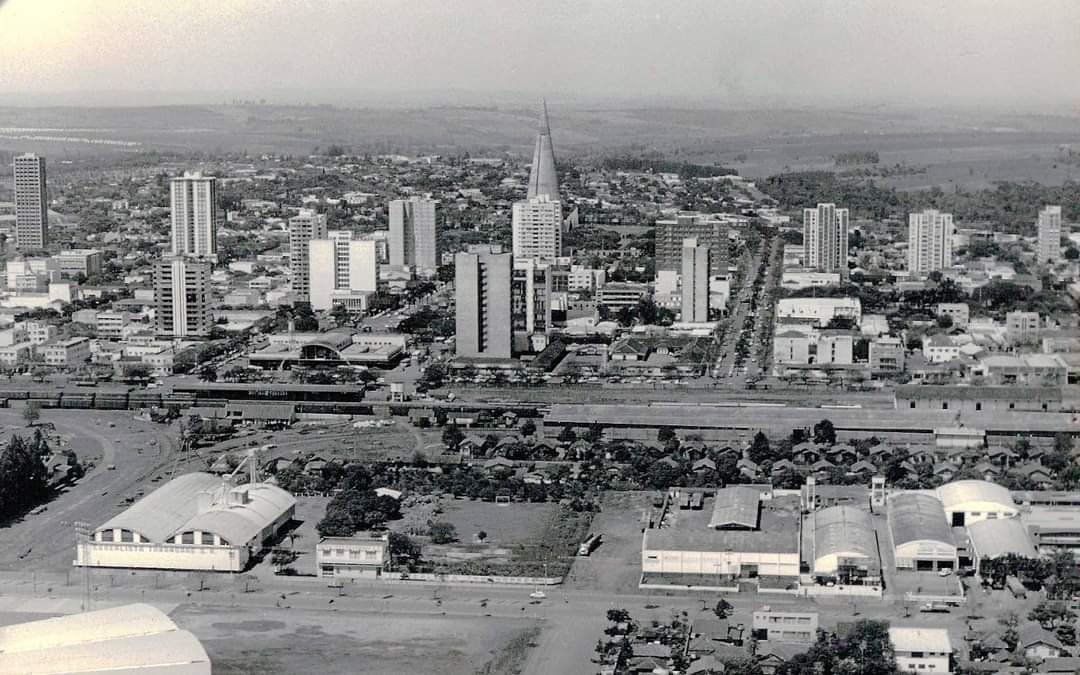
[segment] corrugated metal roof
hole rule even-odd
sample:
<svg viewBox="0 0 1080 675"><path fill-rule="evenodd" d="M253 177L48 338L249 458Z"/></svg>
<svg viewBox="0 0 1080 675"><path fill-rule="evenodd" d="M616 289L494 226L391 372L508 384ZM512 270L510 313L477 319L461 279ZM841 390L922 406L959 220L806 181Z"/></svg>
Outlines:
<svg viewBox="0 0 1080 675"><path fill-rule="evenodd" d="M854 554L870 558L876 557L874 528L869 513L853 506L840 505L827 508L815 512L813 520L814 526L814 557L818 559L828 555L845 554Z"/></svg>
<svg viewBox="0 0 1080 675"><path fill-rule="evenodd" d="M935 497L927 494L912 492L902 492L890 498L888 504L888 519L894 546L899 546L916 541L930 541L939 542L955 547L955 542L941 501Z"/></svg>
<svg viewBox="0 0 1080 675"><path fill-rule="evenodd" d="M757 489L745 487L727 487L717 491L714 500L713 510L709 525L711 529L736 526L751 529L757 529L761 491Z"/></svg>
<svg viewBox="0 0 1080 675"><path fill-rule="evenodd" d="M194 473L176 477L102 525L98 529L126 529L139 533L152 542L162 543L174 535L193 530L216 533L233 545L244 545L295 504L295 498L281 488L264 483L229 486L219 477L206 473ZM209 493L213 500L211 508L199 513L199 495ZM246 503L231 504L227 497L230 490L248 495Z"/></svg>
<svg viewBox="0 0 1080 675"><path fill-rule="evenodd" d="M979 521L970 525L967 529L972 546L979 557L997 557L1013 553L1020 556L1035 558L1037 553L1022 522L1019 518L1005 518Z"/></svg>
<svg viewBox="0 0 1080 675"><path fill-rule="evenodd" d="M950 482L937 488L937 495L946 510L951 510L958 505L968 502L988 502L998 504L1005 508L1017 509L1009 491L1002 486L987 481L970 479Z"/></svg>
<svg viewBox="0 0 1080 675"><path fill-rule="evenodd" d="M190 632L182 631L161 611L147 604L134 604L114 608L8 626L0 628L0 675L50 675L63 673L166 672L176 675L210 675L210 661L202 645Z"/></svg>

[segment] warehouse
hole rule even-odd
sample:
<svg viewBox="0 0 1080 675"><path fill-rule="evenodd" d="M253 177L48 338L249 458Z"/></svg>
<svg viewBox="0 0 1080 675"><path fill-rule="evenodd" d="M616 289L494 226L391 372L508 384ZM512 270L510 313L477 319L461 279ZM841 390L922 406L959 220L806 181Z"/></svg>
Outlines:
<svg viewBox="0 0 1080 675"><path fill-rule="evenodd" d="M833 506L812 513L809 517L813 527L812 573L819 582L833 582L846 585L855 584L876 585L880 583L881 567L877 552L876 537L871 517L867 512L853 506Z"/></svg>
<svg viewBox="0 0 1080 675"><path fill-rule="evenodd" d="M211 675L211 664L206 652L196 637L189 632L180 630L164 612L150 605L141 603L0 627L0 674L19 674L58 675L62 673L129 674L148 673L176 675Z"/></svg>
<svg viewBox="0 0 1080 675"><path fill-rule="evenodd" d="M233 485L219 477L206 473L192 473L175 478L96 529L88 540L78 543L76 564L95 567L175 569L237 572L245 569L252 555L261 551L294 515L296 501L289 493L276 486L263 483Z"/></svg>
<svg viewBox="0 0 1080 675"><path fill-rule="evenodd" d="M957 547L941 501L932 495L918 492L902 492L891 497L888 502L888 520L896 568L921 571L931 571L945 569L955 569L957 562Z"/></svg>
<svg viewBox="0 0 1080 675"><path fill-rule="evenodd" d="M645 578L657 577L672 583L673 577L685 579L679 582L714 586L757 577L778 577L794 582L799 576L799 498L794 496L772 497L771 493L753 488L722 488L704 500L704 509L669 510L660 527L645 530L642 551L642 570Z"/></svg>
<svg viewBox="0 0 1080 675"><path fill-rule="evenodd" d="M1011 518L1003 520L983 520L967 527L972 553L972 557L976 562L977 572L983 558L996 558L1011 554L1032 559L1038 555L1020 518Z"/></svg>
<svg viewBox="0 0 1080 675"><path fill-rule="evenodd" d="M959 480L937 487L937 496L943 504L948 524L954 527L963 527L982 520L1005 518L1012 518L1018 515L1019 510L1010 493L1006 488L988 481L976 480Z"/></svg>

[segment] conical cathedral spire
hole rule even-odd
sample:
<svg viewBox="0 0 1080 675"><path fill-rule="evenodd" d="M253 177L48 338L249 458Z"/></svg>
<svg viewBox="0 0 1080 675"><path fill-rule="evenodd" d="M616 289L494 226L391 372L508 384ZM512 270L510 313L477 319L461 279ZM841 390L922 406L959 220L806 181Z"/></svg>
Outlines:
<svg viewBox="0 0 1080 675"><path fill-rule="evenodd" d="M528 185L527 198L531 199L541 195L547 195L549 199L559 200L558 185L553 148L546 104L546 99L542 104L540 114L538 131Z"/></svg>

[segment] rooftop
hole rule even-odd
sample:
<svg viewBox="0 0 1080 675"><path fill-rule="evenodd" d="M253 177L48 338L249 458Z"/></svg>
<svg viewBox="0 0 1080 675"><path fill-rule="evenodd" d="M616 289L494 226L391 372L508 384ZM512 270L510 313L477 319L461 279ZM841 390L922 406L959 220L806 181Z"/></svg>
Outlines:
<svg viewBox="0 0 1080 675"><path fill-rule="evenodd" d="M983 520L969 525L967 529L972 545L979 557L997 557L1012 553L1020 556L1034 558L1038 555L1020 518L1005 518L1007 519Z"/></svg>
<svg viewBox="0 0 1080 675"><path fill-rule="evenodd" d="M898 546L917 541L931 541L944 543L950 546L956 546L948 523L943 505L937 497L928 494L915 492L902 492L891 497L888 502L888 518L894 546Z"/></svg>
<svg viewBox="0 0 1080 675"><path fill-rule="evenodd" d="M814 512L812 517L815 559L830 555L848 555L853 554L868 558L876 558L874 527L868 512L853 506L842 505L830 507Z"/></svg>
<svg viewBox="0 0 1080 675"><path fill-rule="evenodd" d="M1007 508L1016 509L1016 505L1009 491L1002 486L984 480L960 480L947 483L937 488L937 496L941 501L945 509L949 511L962 504L974 502L993 503Z"/></svg>
<svg viewBox="0 0 1080 675"><path fill-rule="evenodd" d="M748 529L757 529L761 492L753 488L738 486L734 486L717 490L714 500L712 516L709 523L711 529L737 527Z"/></svg>
<svg viewBox="0 0 1080 675"><path fill-rule="evenodd" d="M903 627L889 626L889 635L895 651L900 652L926 652L949 653L953 651L948 630L944 628L914 627Z"/></svg>
<svg viewBox="0 0 1080 675"><path fill-rule="evenodd" d="M1062 400L1062 392L1060 388L1054 387L973 386L953 385L904 385L896 388L896 399L949 399L972 400Z"/></svg>
<svg viewBox="0 0 1080 675"><path fill-rule="evenodd" d="M761 502L759 530L716 530L709 527L713 509L709 503L714 497L708 496L702 510L676 510L671 512L669 524L665 527L646 530L644 548L651 550L716 551L743 551L767 553L798 553L800 501L797 496L782 496Z"/></svg>

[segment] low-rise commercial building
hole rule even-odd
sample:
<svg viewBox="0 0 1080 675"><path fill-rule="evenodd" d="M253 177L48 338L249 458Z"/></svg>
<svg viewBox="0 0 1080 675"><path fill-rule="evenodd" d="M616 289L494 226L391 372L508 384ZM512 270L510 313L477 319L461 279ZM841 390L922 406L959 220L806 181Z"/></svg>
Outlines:
<svg viewBox="0 0 1080 675"><path fill-rule="evenodd" d="M785 642L810 643L816 641L819 624L819 617L817 612L799 612L775 610L768 606L763 606L752 614L752 629L754 638L761 641L770 640Z"/></svg>
<svg viewBox="0 0 1080 675"><path fill-rule="evenodd" d="M388 546L388 534L359 533L349 537L322 537L316 548L316 563L321 577L367 578L379 576L389 561Z"/></svg>
<svg viewBox="0 0 1080 675"><path fill-rule="evenodd" d="M915 492L900 492L890 497L887 504L889 529L892 542L895 565L898 570L931 571L945 569L955 569L957 565L957 548L943 504L937 497L928 494Z"/></svg>
<svg viewBox="0 0 1080 675"><path fill-rule="evenodd" d="M871 341L869 348L869 361L871 373L877 375L882 375L903 372L905 364L905 348L901 338L892 336L881 336Z"/></svg>
<svg viewBox="0 0 1080 675"><path fill-rule="evenodd" d="M947 628L901 627L890 626L888 630L898 669L904 673L951 673L951 659L953 651Z"/></svg>
<svg viewBox="0 0 1080 675"><path fill-rule="evenodd" d="M877 551L875 531L869 513L855 506L832 506L811 513L807 518L813 529L813 550L810 556L813 576L820 582L834 582L841 585L879 585L881 578L881 566Z"/></svg>
<svg viewBox="0 0 1080 675"><path fill-rule="evenodd" d="M969 306L965 303L939 303L936 307L936 315L939 317L946 316L950 318L952 322L952 327L960 329L966 328L970 322L970 311Z"/></svg>
<svg viewBox="0 0 1080 675"><path fill-rule="evenodd" d="M39 350L43 360L46 365L61 367L72 367L84 364L90 360L91 354L91 341L85 337L76 337L61 341L43 345Z"/></svg>
<svg viewBox="0 0 1080 675"><path fill-rule="evenodd" d="M968 527L972 524L985 520L1013 519L1019 514L1019 510L1010 493L1006 488L991 482L980 480L961 480L948 483L937 488L936 495L941 502L949 525L953 527Z"/></svg>
<svg viewBox="0 0 1080 675"><path fill-rule="evenodd" d="M904 385L897 388L894 395L896 409L927 410L947 410L960 412L1007 411L1055 412L1062 409L1062 389L1054 387L964 386L960 385Z"/></svg>
<svg viewBox="0 0 1080 675"><path fill-rule="evenodd" d="M784 298L779 300L776 307L776 317L778 322L785 320L805 321L813 323L820 327L825 327L833 318L842 318L849 319L857 325L861 319L861 304L859 298Z"/></svg>

